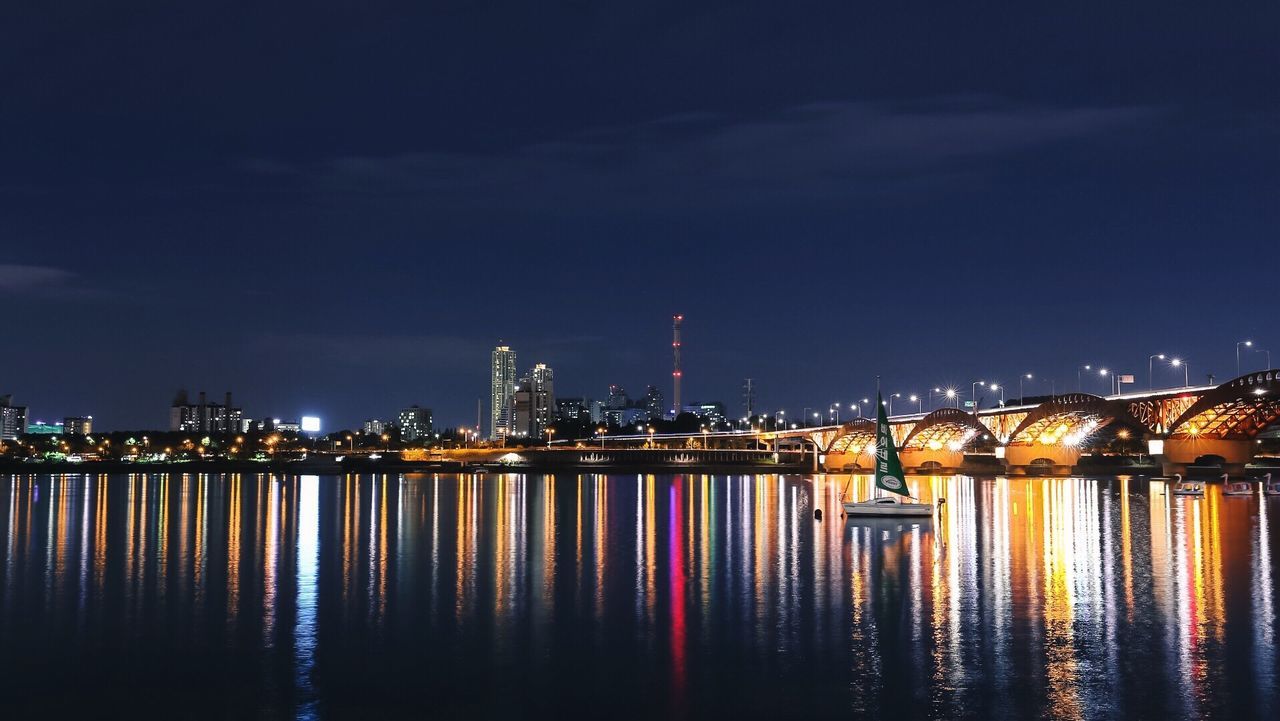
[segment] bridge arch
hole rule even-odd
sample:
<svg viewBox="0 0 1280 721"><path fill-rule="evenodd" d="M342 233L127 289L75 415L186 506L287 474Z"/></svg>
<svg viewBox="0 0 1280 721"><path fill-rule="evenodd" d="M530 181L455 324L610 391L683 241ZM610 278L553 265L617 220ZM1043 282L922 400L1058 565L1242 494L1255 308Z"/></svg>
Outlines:
<svg viewBox="0 0 1280 721"><path fill-rule="evenodd" d="M955 408L941 408L930 413L920 420L905 438L902 446L902 450L941 450L960 451L974 439L990 436L990 430L971 413Z"/></svg>
<svg viewBox="0 0 1280 721"><path fill-rule="evenodd" d="M1096 430L1116 420L1121 420L1137 427L1144 427L1139 421L1131 417L1124 405L1096 395L1081 393L1071 393L1058 396L1032 409L1010 435L1007 442L1009 446L1055 445L1078 446Z"/></svg>
<svg viewBox="0 0 1280 721"><path fill-rule="evenodd" d="M876 423L873 419L859 418L841 425L828 448L828 452L835 453L854 453L861 452L868 443L874 444L876 433Z"/></svg>
<svg viewBox="0 0 1280 721"><path fill-rule="evenodd" d="M1170 425L1169 434L1170 439L1208 439L1228 441L1250 440L1280 420L1280 369L1250 373L1222 384L1206 392Z"/></svg>

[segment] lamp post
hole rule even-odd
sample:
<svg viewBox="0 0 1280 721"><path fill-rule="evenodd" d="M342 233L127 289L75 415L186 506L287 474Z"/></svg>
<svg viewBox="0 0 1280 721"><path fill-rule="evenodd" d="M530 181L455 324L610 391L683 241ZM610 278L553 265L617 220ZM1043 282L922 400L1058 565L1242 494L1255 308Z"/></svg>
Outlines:
<svg viewBox="0 0 1280 721"><path fill-rule="evenodd" d="M1019 376L1019 405L1025 405L1023 386L1023 381L1033 379L1033 373L1026 373Z"/></svg>
<svg viewBox="0 0 1280 721"><path fill-rule="evenodd" d="M1184 371L1184 387L1189 387L1189 364L1178 358L1174 358L1169 362L1173 368L1182 367Z"/></svg>
<svg viewBox="0 0 1280 721"><path fill-rule="evenodd" d="M1004 390L1004 386L993 383L988 387L992 390L1000 392L1000 405L1002 408L1005 404Z"/></svg>
<svg viewBox="0 0 1280 721"><path fill-rule="evenodd" d="M838 403L834 403L829 409L832 414L832 419L835 425L839 425L839 412L840 408Z"/></svg>
<svg viewBox="0 0 1280 721"><path fill-rule="evenodd" d="M952 388L947 388L944 393L945 397L949 400L955 401L957 409L958 407L958 394L956 390Z"/></svg>
<svg viewBox="0 0 1280 721"><path fill-rule="evenodd" d="M780 417L785 415L785 410L780 410L775 412L774 422L774 432L780 430Z"/></svg>
<svg viewBox="0 0 1280 721"><path fill-rule="evenodd" d="M1266 364L1265 369L1271 369L1270 352L1269 350L1262 349L1258 349L1254 352L1260 353L1264 353L1266 357Z"/></svg>
<svg viewBox="0 0 1280 721"><path fill-rule="evenodd" d="M893 398L901 398L901 393L894 393L889 395L887 400L888 408L888 415L891 416L893 415Z"/></svg>
<svg viewBox="0 0 1280 721"><path fill-rule="evenodd" d="M911 394L908 398L909 401L917 403L917 414L922 414L922 398L915 394Z"/></svg>
<svg viewBox="0 0 1280 721"><path fill-rule="evenodd" d="M546 430L547 438L547 447L550 448L551 446L551 440L554 433L554 429L549 426Z"/></svg>
<svg viewBox="0 0 1280 721"><path fill-rule="evenodd" d="M1162 360L1166 359L1164 354L1155 354L1150 356L1149 357L1149 390L1153 390L1152 372L1153 360L1158 358Z"/></svg>
<svg viewBox="0 0 1280 721"><path fill-rule="evenodd" d="M1241 376L1240 355L1240 346L1252 347L1253 343L1251 340L1236 342L1236 344L1237 377Z"/></svg>
<svg viewBox="0 0 1280 721"><path fill-rule="evenodd" d="M1089 371L1093 370L1091 365L1086 364L1077 368L1077 388L1078 392L1082 392L1082 371Z"/></svg>
<svg viewBox="0 0 1280 721"><path fill-rule="evenodd" d="M976 399L976 387L979 385L987 386L985 382L981 380L973 381L971 385L971 400L972 410L975 415L977 414L978 406Z"/></svg>
<svg viewBox="0 0 1280 721"><path fill-rule="evenodd" d="M606 429L603 427L598 427L597 430L597 434L599 438L601 451L604 449Z"/></svg>

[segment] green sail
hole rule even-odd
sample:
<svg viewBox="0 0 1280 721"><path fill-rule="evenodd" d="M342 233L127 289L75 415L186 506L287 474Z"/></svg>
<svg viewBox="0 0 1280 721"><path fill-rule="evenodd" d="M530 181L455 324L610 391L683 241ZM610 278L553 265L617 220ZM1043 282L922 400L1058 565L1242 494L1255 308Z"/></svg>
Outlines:
<svg viewBox="0 0 1280 721"><path fill-rule="evenodd" d="M877 398L876 462L875 475L875 485L880 489L905 496L909 495L905 482L905 478L892 435L884 404L878 392Z"/></svg>

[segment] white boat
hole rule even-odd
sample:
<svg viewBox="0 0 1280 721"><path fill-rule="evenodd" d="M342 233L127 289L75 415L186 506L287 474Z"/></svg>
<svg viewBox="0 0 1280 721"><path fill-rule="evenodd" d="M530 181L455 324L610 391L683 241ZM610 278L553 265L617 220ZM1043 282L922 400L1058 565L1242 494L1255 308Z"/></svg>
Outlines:
<svg viewBox="0 0 1280 721"><path fill-rule="evenodd" d="M1224 487L1222 493L1224 496L1237 497L1247 497L1253 495L1253 486L1249 482L1243 481L1229 482L1227 474L1223 474L1222 478L1224 483Z"/></svg>
<svg viewBox="0 0 1280 721"><path fill-rule="evenodd" d="M1175 474L1172 495L1181 496L1201 497L1204 496L1204 484L1192 481L1184 482L1180 474Z"/></svg>
<svg viewBox="0 0 1280 721"><path fill-rule="evenodd" d="M1263 494L1267 496L1280 496L1280 482L1271 482L1271 473L1266 473L1261 479L1263 486Z"/></svg>
<svg viewBox="0 0 1280 721"><path fill-rule="evenodd" d="M878 401L877 407L876 457L875 462L875 496L863 501L842 501L842 508L848 517L875 517L932 516L934 508L933 504L905 501L910 497L903 479L904 475L887 419L884 404ZM880 495L881 490L897 495L884 496Z"/></svg>
<svg viewBox="0 0 1280 721"><path fill-rule="evenodd" d="M845 502L841 504L847 516L909 517L932 516L934 508L933 504L904 502L895 496L884 496L860 502Z"/></svg>

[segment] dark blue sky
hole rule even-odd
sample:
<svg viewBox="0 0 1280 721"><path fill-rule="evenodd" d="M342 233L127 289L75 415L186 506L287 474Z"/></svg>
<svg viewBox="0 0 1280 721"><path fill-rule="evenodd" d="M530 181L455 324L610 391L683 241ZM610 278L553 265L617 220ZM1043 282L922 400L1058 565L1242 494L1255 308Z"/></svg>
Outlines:
<svg viewBox="0 0 1280 721"><path fill-rule="evenodd" d="M488 351L500 337L517 347L521 370L540 360L556 367L558 394L604 395L607 383L669 385L670 314L685 313L686 398L737 401L742 377L756 378L761 406L795 409L866 396L880 374L888 393L1034 372L1074 387L1077 364L1099 363L1144 375L1151 352L1189 356L1192 374L1235 375L1234 342L1250 336L1280 353L1274 284L1280 217L1280 4L1250 3L969 3L579 2L121 3L6 3L0 11L0 300L6 310L0 386L42 418L91 412L106 427L163 426L174 389L233 390L249 415L319 413L332 428L419 402L448 424L469 421L487 388Z"/></svg>

